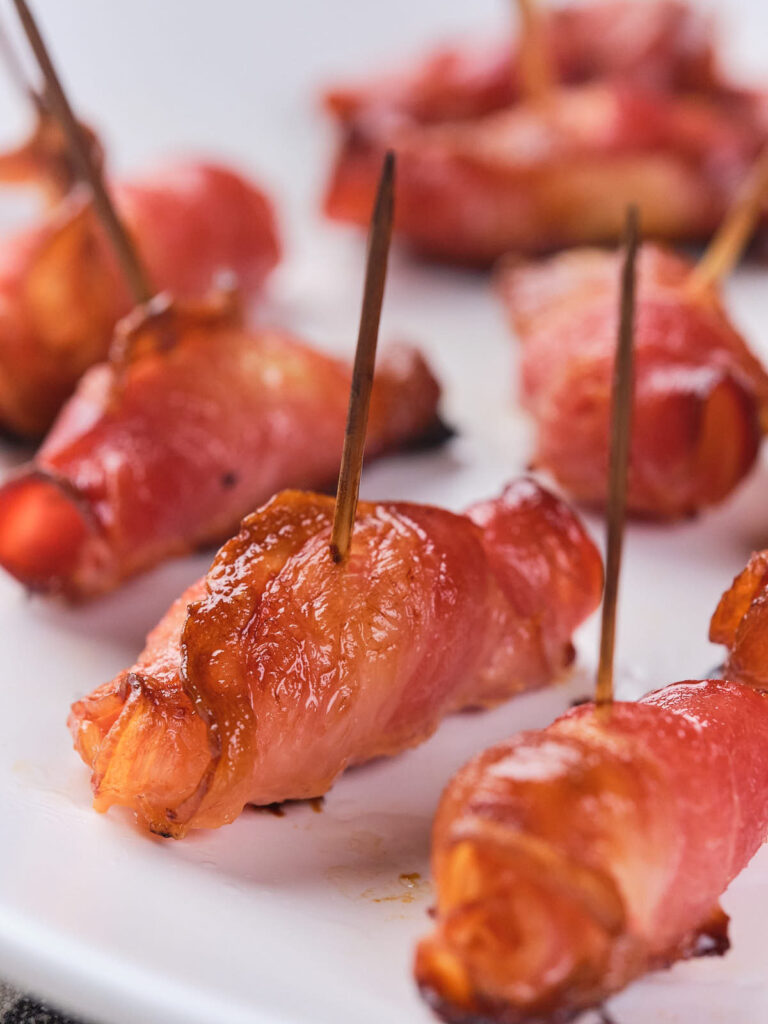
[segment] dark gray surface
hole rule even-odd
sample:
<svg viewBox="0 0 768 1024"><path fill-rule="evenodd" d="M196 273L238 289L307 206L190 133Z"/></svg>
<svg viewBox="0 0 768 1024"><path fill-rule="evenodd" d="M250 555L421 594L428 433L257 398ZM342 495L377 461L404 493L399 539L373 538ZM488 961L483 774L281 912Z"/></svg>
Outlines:
<svg viewBox="0 0 768 1024"><path fill-rule="evenodd" d="M50 1007L20 993L14 989L0 982L0 1024L79 1024Z"/></svg>

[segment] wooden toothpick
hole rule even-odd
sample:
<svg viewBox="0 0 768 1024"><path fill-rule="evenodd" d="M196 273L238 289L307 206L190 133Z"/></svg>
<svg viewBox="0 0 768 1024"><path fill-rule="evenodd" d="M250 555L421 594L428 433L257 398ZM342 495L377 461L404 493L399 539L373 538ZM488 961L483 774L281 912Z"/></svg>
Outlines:
<svg viewBox="0 0 768 1024"><path fill-rule="evenodd" d="M342 562L348 554L358 499L373 378L379 326L386 276L394 210L395 153L388 150L384 160L370 227L362 308L350 390L350 399L338 486L330 549L334 562Z"/></svg>
<svg viewBox="0 0 768 1024"><path fill-rule="evenodd" d="M698 263L689 276L686 287L689 294L696 295L728 275L738 261L751 235L762 210L768 189L768 148L766 148L756 161L738 194L732 207Z"/></svg>
<svg viewBox="0 0 768 1024"><path fill-rule="evenodd" d="M528 99L541 101L550 96L556 79L548 46L543 15L536 0L515 0L521 24L520 66L522 89Z"/></svg>
<svg viewBox="0 0 768 1024"><path fill-rule="evenodd" d="M626 511L629 455L630 451L634 378L633 346L636 266L639 232L637 207L631 206L627 212L625 235L625 254L620 287L620 309L617 348L613 376L611 415L611 434L607 515L607 540L606 575L602 611L599 664L597 676L596 699L597 708L609 706L613 699L613 669L618 589Z"/></svg>
<svg viewBox="0 0 768 1024"><path fill-rule="evenodd" d="M0 57L6 68L8 76L22 97L32 104L39 118L45 117L48 112L41 93L31 84L2 21L0 19Z"/></svg>
<svg viewBox="0 0 768 1024"><path fill-rule="evenodd" d="M80 174L92 190L94 206L109 236L136 303L141 305L152 299L154 292L149 277L136 249L117 213L104 181L100 166L96 163L83 131L74 114L36 23L25 0L14 0L16 10L46 83L45 99L64 131Z"/></svg>

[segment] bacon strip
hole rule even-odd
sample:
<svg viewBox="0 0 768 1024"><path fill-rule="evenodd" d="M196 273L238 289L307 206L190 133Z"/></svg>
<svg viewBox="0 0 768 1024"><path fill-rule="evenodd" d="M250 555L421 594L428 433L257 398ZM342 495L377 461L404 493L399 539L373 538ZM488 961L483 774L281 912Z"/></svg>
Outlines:
<svg viewBox="0 0 768 1024"><path fill-rule="evenodd" d="M701 240L709 237L723 217L736 188L757 155L760 139L751 123L744 123L706 96L668 96L620 84L599 84L558 89L545 104L523 102L475 119L423 125L394 118L385 110L356 121L333 173L326 200L328 215L363 225L370 209L375 173L384 146L398 153L397 233L414 249L431 257L465 263L488 264L509 251L528 254L547 252L570 246L615 242L620 236L626 205L635 201L642 209L645 234L665 240Z"/></svg>
<svg viewBox="0 0 768 1024"><path fill-rule="evenodd" d="M113 255L83 191L74 191L42 224L7 241L0 257L0 427L35 438L44 433L86 369L106 356L116 322L131 309L131 302ZM232 271L247 298L259 290L280 254L271 208L264 194L233 171L207 164L181 164L154 175L150 181L118 185L115 189L118 206L148 265L154 284L182 298L199 296L208 290L220 271Z"/></svg>
<svg viewBox="0 0 768 1024"><path fill-rule="evenodd" d="M629 508L637 515L668 519L685 516L724 499L748 473L756 457L768 400L768 374L730 323L714 287L694 296L685 290L691 265L665 249L646 244L640 252L635 327L636 377L633 432L630 467ZM540 263L507 265L499 276L500 293L513 328L522 344L522 397L536 424L535 464L551 472L568 493L579 501L602 505L606 498L611 383L618 315L619 255L589 250L565 254Z"/></svg>
<svg viewBox="0 0 768 1024"><path fill-rule="evenodd" d="M567 1022L645 973L686 957L724 952L728 947L725 915L716 904L721 894L752 857L768 834L768 760L765 756L768 698L736 683L712 680L673 684L634 704L613 704L608 718L595 713L594 705L579 707L542 731L524 733L481 754L457 773L445 791L433 827L433 869L438 895L435 931L418 946L415 970L423 994L444 1020L455 1022Z"/></svg>
<svg viewBox="0 0 768 1024"><path fill-rule="evenodd" d="M255 333L246 331L226 302L221 308L191 309L172 307L126 325L119 341L126 355L88 370L32 463L0 487L0 564L28 587L77 599L103 593L129 576L164 559L229 537L243 516L286 484L321 487L332 484L338 472L350 379L348 364L320 353L287 334L263 329ZM437 422L438 385L422 358L411 349L395 350L376 375L366 449L371 457L421 439Z"/></svg>
<svg viewBox="0 0 768 1024"><path fill-rule="evenodd" d="M428 737L446 714L466 707L487 706L551 681L572 659L571 633L599 602L602 579L600 556L569 507L527 479L510 486L499 499L479 505L462 517L436 508L399 503L359 504L348 562L335 565L329 552L334 500L303 492L283 492L243 522L240 533L221 548L207 576L181 597L150 637L136 665L73 706L70 725L78 752L91 768L96 808L105 812L113 803L129 805L152 831L181 837L189 828L216 827L233 820L247 803L263 804L324 794L345 767L414 746Z"/></svg>

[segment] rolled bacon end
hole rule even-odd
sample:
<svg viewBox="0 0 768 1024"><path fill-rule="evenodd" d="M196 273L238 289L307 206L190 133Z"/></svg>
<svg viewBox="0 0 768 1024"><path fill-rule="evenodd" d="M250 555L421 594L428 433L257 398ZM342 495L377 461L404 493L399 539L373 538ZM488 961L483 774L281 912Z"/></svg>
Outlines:
<svg viewBox="0 0 768 1024"><path fill-rule="evenodd" d="M574 246L612 244L620 239L623 213L633 200L642 208L645 236L668 241L703 241L715 231L758 153L760 139L753 126L703 96L671 96L627 84L604 82L558 88L545 106L525 101L472 120L418 124L376 107L346 128L325 201L326 212L333 217L362 224L370 205L375 174L383 149L393 148L399 157L395 233L413 249L431 258L487 266L508 252L531 256Z"/></svg>
<svg viewBox="0 0 768 1024"><path fill-rule="evenodd" d="M477 1024L570 1021L646 973L688 957L724 952L728 948L727 919L717 905L721 894L756 852L768 834L768 762L764 756L768 698L737 683L714 680L673 684L636 703L616 703L602 716L593 705L580 706L542 731L524 733L481 754L458 772L445 791L434 823L432 860L437 893L436 926L416 951L415 974L423 995L445 1021Z"/></svg>
<svg viewBox="0 0 768 1024"><path fill-rule="evenodd" d="M124 366L119 359L90 369L60 415L34 461L0 487L0 565L29 589L77 600L102 594L128 577L163 560L221 540L236 530L240 519L284 486L332 487L337 476L345 426L350 367L278 331L246 332L226 311L185 315L183 305L150 317L131 334L134 357ZM374 384L367 439L367 456L372 457L412 444L431 431L438 418L439 386L420 354L402 346L383 359Z"/></svg>
<svg viewBox="0 0 768 1024"><path fill-rule="evenodd" d="M635 515L660 519L682 518L725 499L752 469L761 440L768 399L768 374L729 321L714 288L694 296L685 290L691 265L664 248L646 244L640 254L635 326L635 392L628 506ZM573 499L601 507L606 499L611 385L618 309L619 255L584 249L537 263L508 265L500 272L499 289L512 327L521 343L522 399L536 423L534 464L550 472Z"/></svg>
<svg viewBox="0 0 768 1024"><path fill-rule="evenodd" d="M600 601L603 569L596 549L568 507L529 480L511 485L501 497L461 516L428 506L363 502L358 507L349 559L338 566L329 554L334 500L304 492L283 492L243 522L240 532L220 550L207 576L178 601L155 630L136 665L73 706L69 722L78 752L91 768L97 810L117 803L131 807L146 826L165 835L183 836L190 828L217 827L234 819L246 805L322 796L347 766L404 750L425 740L450 711L495 704L525 690L551 683L573 659L572 632Z"/></svg>

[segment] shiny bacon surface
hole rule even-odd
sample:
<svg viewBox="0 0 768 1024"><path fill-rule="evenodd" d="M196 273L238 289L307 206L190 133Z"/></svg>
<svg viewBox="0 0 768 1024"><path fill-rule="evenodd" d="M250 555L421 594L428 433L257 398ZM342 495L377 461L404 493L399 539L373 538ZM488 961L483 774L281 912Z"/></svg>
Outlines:
<svg viewBox="0 0 768 1024"><path fill-rule="evenodd" d="M110 248L83 191L76 190L50 212L43 223L6 240L0 251L0 427L19 435L38 437L44 433L86 369L106 356L116 322L130 310L132 304ZM115 186L117 204L146 261L154 284L181 297L198 296L210 288L220 272L231 271L240 283L246 298L253 297L278 259L279 249L271 206L261 191L234 172L212 164L188 163L168 167L146 180Z"/></svg>
<svg viewBox="0 0 768 1024"><path fill-rule="evenodd" d="M246 331L230 304L198 308L170 307L122 329L112 361L90 368L61 413L33 462L0 487L0 565L30 588L76 599L95 595L118 585L126 577L171 556L229 537L243 516L284 486L331 487L337 475L347 410L350 372L347 364L313 349L288 334L268 330ZM436 424L439 387L421 356L402 346L383 361L374 386L366 452L371 457L419 440Z"/></svg>
<svg viewBox="0 0 768 1024"><path fill-rule="evenodd" d="M628 507L636 514L658 518L683 517L724 499L751 469L759 446L768 395L768 375L728 319L715 288L694 296L685 290L691 264L666 249L646 244L639 255L635 327L635 396ZM499 275L499 291L521 346L522 397L536 424L535 465L550 471L573 498L600 506L606 498L611 382L617 331L620 255L585 249L532 264L508 264Z"/></svg>
<svg viewBox="0 0 768 1024"><path fill-rule="evenodd" d="M246 805L323 795L346 766L398 752L427 738L447 713L463 708L490 705L553 679L572 660L571 632L598 605L603 572L598 553L570 509L531 481L520 480L496 499L457 515L431 507L395 503L359 504L349 560L338 566L328 553L334 500L303 492L283 492L243 522L240 533L221 548L207 576L182 596L153 633L136 665L73 706L70 724L78 751L91 769L97 809L127 804L152 831L181 837L189 828L219 826L234 819Z"/></svg>
<svg viewBox="0 0 768 1024"><path fill-rule="evenodd" d="M593 705L580 706L542 731L524 733L481 754L456 774L443 795L433 829L433 871L437 888L436 926L418 948L415 971L423 994L446 1021L479 1023L568 1022L648 971L691 956L727 950L727 920L716 902L729 883L746 865L768 834L768 760L765 756L768 704L767 697L737 683L714 680L671 685L634 704L614 703L608 717L598 715Z"/></svg>

